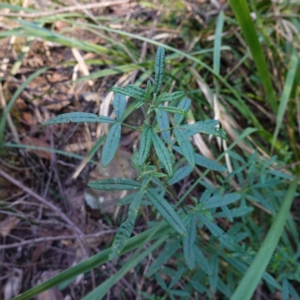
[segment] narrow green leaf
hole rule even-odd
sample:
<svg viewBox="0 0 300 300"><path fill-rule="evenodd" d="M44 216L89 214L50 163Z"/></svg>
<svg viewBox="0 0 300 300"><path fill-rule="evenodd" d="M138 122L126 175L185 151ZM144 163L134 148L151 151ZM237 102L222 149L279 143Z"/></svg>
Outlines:
<svg viewBox="0 0 300 300"><path fill-rule="evenodd" d="M152 190L147 190L147 192L146 196L147 196L149 200L158 211L165 220L180 234L184 235L186 234L186 230L184 225L181 220L172 207L163 197L156 193Z"/></svg>
<svg viewBox="0 0 300 300"><path fill-rule="evenodd" d="M143 191L139 191L135 196L129 207L129 209L127 217L124 223L122 223L117 232L115 236L114 241L111 248L111 252L109 256L110 261L111 260L117 257L123 249L124 248L132 233L137 215L140 203L140 201L143 195Z"/></svg>
<svg viewBox="0 0 300 300"><path fill-rule="evenodd" d="M38 70L29 76L26 81L24 81L14 93L14 94L8 103L3 113L0 123L0 145L1 147L4 141L3 140L3 139L5 127L7 116L9 113L15 102L19 96L23 91L29 83L41 74L47 70L49 69L47 68L43 68ZM0 148L0 155L2 151Z"/></svg>
<svg viewBox="0 0 300 300"><path fill-rule="evenodd" d="M210 263L212 271L212 273L209 277L210 288L214 294L216 293L217 285L219 277L219 262L218 255L215 253L211 255L210 259Z"/></svg>
<svg viewBox="0 0 300 300"><path fill-rule="evenodd" d="M146 277L150 277L154 275L157 271L161 269L163 265L167 263L168 261L179 248L180 246L180 244L178 240L172 240L168 242L167 242L164 248L160 254L153 263L152 263L147 272L145 275Z"/></svg>
<svg viewBox="0 0 300 300"><path fill-rule="evenodd" d="M173 176L173 166L170 153L168 151L164 144L156 133L151 128L151 135L152 141L158 157L160 160L160 161L166 170L167 173L170 178Z"/></svg>
<svg viewBox="0 0 300 300"><path fill-rule="evenodd" d="M112 287L115 284L120 280L125 277L126 273L135 268L139 264L148 256L156 250L160 245L164 243L168 236L163 236L154 242L144 251L138 256L137 256L140 251L145 247L142 244L134 253L130 258L122 267L118 272L102 283L86 296L81 300L102 300L105 295ZM149 240L152 239L150 235ZM147 243L147 239L145 243Z"/></svg>
<svg viewBox="0 0 300 300"><path fill-rule="evenodd" d="M174 275L171 282L170 283L168 287L170 289L174 287L176 283L177 284L179 281L179 279L180 281L182 277L186 270L186 269L184 266L180 268Z"/></svg>
<svg viewBox="0 0 300 300"><path fill-rule="evenodd" d="M135 197L139 192L135 192L137 193L131 193L118 200L117 205L127 205L131 203Z"/></svg>
<svg viewBox="0 0 300 300"><path fill-rule="evenodd" d="M223 196L214 196L208 199L203 203L201 204L204 204L204 209L208 209L215 208L223 206L228 205L239 200L241 197L241 195L236 193L232 193L230 194L226 194Z"/></svg>
<svg viewBox="0 0 300 300"><path fill-rule="evenodd" d="M268 96L268 100L273 108L273 112L277 112L277 103L275 95L273 86L271 80L269 69L264 56L262 47L260 43L257 35L257 31L254 25L247 5L247 1L243 0L236 1L234 0L229 1L236 18L240 25L247 44L250 49L252 56L261 79L265 89Z"/></svg>
<svg viewBox="0 0 300 300"><path fill-rule="evenodd" d="M196 238L196 218L195 214L192 214L190 223L188 224L187 229L187 233L183 238L183 244L184 256L189 269L193 270L194 269L196 260L195 259L195 252L194 245Z"/></svg>
<svg viewBox="0 0 300 300"><path fill-rule="evenodd" d="M160 178L168 176L167 175L163 173L159 172L152 172L148 175L154 178Z"/></svg>
<svg viewBox="0 0 300 300"><path fill-rule="evenodd" d="M163 290L168 291L167 285L166 284L163 279L160 275L159 273L155 273L155 278L158 283Z"/></svg>
<svg viewBox="0 0 300 300"><path fill-rule="evenodd" d="M235 208L231 209L231 214L233 218L238 218L244 216L249 213L253 211L254 209L253 207L249 207L245 206L243 207ZM214 214L214 217L217 218L223 218L225 217L225 213L224 212L221 212Z"/></svg>
<svg viewBox="0 0 300 300"><path fill-rule="evenodd" d="M165 51L163 47L159 46L156 53L155 68L155 79L153 89L153 93L158 93L161 87L162 82L164 73L165 61Z"/></svg>
<svg viewBox="0 0 300 300"><path fill-rule="evenodd" d="M185 96L185 93L180 91L177 91L170 94L168 93L163 93L162 95L158 97L158 103L163 102L179 101L180 100Z"/></svg>
<svg viewBox="0 0 300 300"><path fill-rule="evenodd" d="M220 72L221 53L222 39L222 35L224 23L224 12L225 11L221 10L219 15L217 19L217 21L215 33L214 45L213 62L213 69L218 75Z"/></svg>
<svg viewBox="0 0 300 300"><path fill-rule="evenodd" d="M145 97L146 94L144 90L134 85L128 85L124 87L112 87L110 90L112 91L123 95L132 97L141 101L144 101Z"/></svg>
<svg viewBox="0 0 300 300"><path fill-rule="evenodd" d="M200 249L201 248L197 247L195 248L196 256L196 260L199 265L204 271L207 275L211 275L213 272L209 262L203 253Z"/></svg>
<svg viewBox="0 0 300 300"><path fill-rule="evenodd" d="M197 133L203 133L212 135L217 136L223 139L227 139L225 131L214 124L219 121L213 120L207 120L205 121L199 121L195 123L191 124L187 124L176 127L178 129L182 129L186 131L185 135L190 136L191 136Z"/></svg>
<svg viewBox="0 0 300 300"><path fill-rule="evenodd" d="M168 180L168 184L171 185L172 185L180 181L185 178L192 172L194 168L190 165L189 165L182 167L177 170L174 174L172 178Z"/></svg>
<svg viewBox="0 0 300 300"><path fill-rule="evenodd" d="M143 106L144 104L144 102L137 102L134 107L134 109L137 109Z"/></svg>
<svg viewBox="0 0 300 300"><path fill-rule="evenodd" d="M197 214L197 215L201 221L203 221L204 224L212 234L213 235L218 238L221 244L222 244L228 249L232 251L236 251L239 250L238 246L235 244L233 238L230 236L222 229L212 221L210 220L205 216L200 213Z"/></svg>
<svg viewBox="0 0 300 300"><path fill-rule="evenodd" d="M145 96L145 100L148 100L150 98L152 90L152 84L150 80L147 81L147 86Z"/></svg>
<svg viewBox="0 0 300 300"><path fill-rule="evenodd" d="M189 111L191 104L191 100L189 98L185 98L181 100L178 106L178 108L183 110L187 113ZM175 114L174 117L174 122L177 126L178 125L183 121L184 117L182 114Z"/></svg>
<svg viewBox="0 0 300 300"><path fill-rule="evenodd" d="M186 115L186 114L185 110L181 109L177 107L169 106L165 106L162 105L158 106L158 109L161 110L176 114L180 114L184 116Z"/></svg>
<svg viewBox="0 0 300 300"><path fill-rule="evenodd" d="M71 123L115 123L117 122L113 119L108 117L102 116L98 116L95 114L83 112L73 112L71 113L67 113L59 115L45 122L44 125L56 124Z"/></svg>
<svg viewBox="0 0 300 300"><path fill-rule="evenodd" d="M218 171L220 172L224 172L228 170L223 166L215 161L212 160L205 157L201 155L196 153L195 156L195 164L206 168L210 170ZM183 153L182 149L176 146L173 146L174 151L175 150L182 155L183 155Z"/></svg>
<svg viewBox="0 0 300 300"><path fill-rule="evenodd" d="M207 168L211 170L222 172L226 172L227 170L227 168L218 163L217 162L207 158L199 154L196 154L196 158L195 163L200 166Z"/></svg>
<svg viewBox="0 0 300 300"><path fill-rule="evenodd" d="M148 158L151 145L151 133L152 127L150 126L145 126L143 129L140 144L140 148L138 164L141 165L139 166L143 165L147 158Z"/></svg>
<svg viewBox="0 0 300 300"><path fill-rule="evenodd" d="M124 178L106 178L108 179L104 179L91 182L88 183L88 186L95 189L102 190L136 190L141 188L141 184L138 182L130 179Z"/></svg>
<svg viewBox="0 0 300 300"><path fill-rule="evenodd" d="M162 138L168 143L172 142L171 141L171 134L170 130L166 130L166 129L170 128L169 120L167 112L163 111L161 111L161 116L156 115L157 123L158 123L158 127L160 130L164 130L161 133Z"/></svg>
<svg viewBox="0 0 300 300"><path fill-rule="evenodd" d="M159 117L163 116L161 114L161 112L158 108L154 108L154 110L157 116ZM149 109L149 111L150 111L150 110ZM149 114L148 113L148 115L149 115Z"/></svg>
<svg viewBox="0 0 300 300"><path fill-rule="evenodd" d="M237 288L231 298L231 300L238 300L243 299L247 300L251 298L264 273L277 246L285 225L298 185L298 181L300 177L296 177L290 185L285 196L278 213L260 248L242 280L239 284Z"/></svg>
<svg viewBox="0 0 300 300"><path fill-rule="evenodd" d="M105 167L110 163L114 156L119 146L121 134L121 125L122 124L119 123L115 124L111 127L106 140L105 144L103 148L102 155L101 159L103 167Z"/></svg>
<svg viewBox="0 0 300 300"><path fill-rule="evenodd" d="M122 119L126 106L126 99L125 95L119 94L120 93L115 93L113 103L114 108L114 112L116 116L117 119L120 120Z"/></svg>
<svg viewBox="0 0 300 300"><path fill-rule="evenodd" d="M52 30L49 30L44 27L42 27L35 22L31 22L25 21L21 19L15 19L24 26L14 29L9 31L1 32L1 36L4 32L8 37L13 35L30 37L33 36L37 37L66 46L71 48L72 47L83 50L87 52L99 53L115 55L117 57L121 56L119 52L112 50L107 47L91 42L86 42L80 39L71 38L64 35L59 34Z"/></svg>
<svg viewBox="0 0 300 300"><path fill-rule="evenodd" d="M180 297L181 299L186 298L184 299L190 298L191 294L187 291L177 290L171 290L170 293L172 295Z"/></svg>
<svg viewBox="0 0 300 300"><path fill-rule="evenodd" d="M175 129L174 132L176 139L182 151L183 155L191 166L194 167L195 165L195 154L194 149L188 137L184 134L182 130L179 130Z"/></svg>
<svg viewBox="0 0 300 300"><path fill-rule="evenodd" d="M294 48L293 50L286 79L283 91L280 102L279 108L277 114L276 128L273 135L272 146L272 150L273 150L275 143L277 139L280 128L282 124L283 119L290 97L294 81L296 76L297 70L299 67L299 59L297 51Z"/></svg>

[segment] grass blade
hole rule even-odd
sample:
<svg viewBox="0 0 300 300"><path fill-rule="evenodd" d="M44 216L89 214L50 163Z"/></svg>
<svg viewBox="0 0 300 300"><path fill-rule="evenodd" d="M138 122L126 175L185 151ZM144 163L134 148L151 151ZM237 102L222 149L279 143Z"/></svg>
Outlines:
<svg viewBox="0 0 300 300"><path fill-rule="evenodd" d="M298 183L299 178L296 178L290 185L288 189L282 204L273 224L270 229L252 263L248 269L242 280L232 296L230 300L238 300L242 299L246 300L251 298L266 269L282 234L289 212L292 203L294 198L295 193L297 189Z"/></svg>
<svg viewBox="0 0 300 300"><path fill-rule="evenodd" d="M166 235L167 236L163 236L146 249L146 250L137 257L136 257L138 253L141 248L137 249L135 253L134 254L124 266L113 276L107 280L82 299L83 300L99 300L103 298L104 296L112 286L125 276L125 274L131 270L139 263L154 251L166 240L168 236Z"/></svg>
<svg viewBox="0 0 300 300"><path fill-rule="evenodd" d="M16 100L29 83L41 74L47 70L49 69L47 68L43 68L38 70L29 76L26 81L24 81L16 91L11 99L7 105L4 111L0 124L0 146L2 146L5 127L6 121L7 116L10 111ZM0 148L0 152L1 154L1 150Z"/></svg>
<svg viewBox="0 0 300 300"><path fill-rule="evenodd" d="M236 18L240 25L244 36L250 50L257 69L268 97L268 100L272 108L275 113L277 112L277 103L269 72L263 52L261 45L259 42L255 27L251 18L247 3L245 0L238 0L240 1L233 0L229 1Z"/></svg>
<svg viewBox="0 0 300 300"><path fill-rule="evenodd" d="M278 135L281 126L288 102L289 101L293 85L297 71L298 67L299 59L297 52L294 48L293 50L288 71L284 87L280 102L279 109L278 109L276 126L275 131L273 135L272 146L272 151Z"/></svg>

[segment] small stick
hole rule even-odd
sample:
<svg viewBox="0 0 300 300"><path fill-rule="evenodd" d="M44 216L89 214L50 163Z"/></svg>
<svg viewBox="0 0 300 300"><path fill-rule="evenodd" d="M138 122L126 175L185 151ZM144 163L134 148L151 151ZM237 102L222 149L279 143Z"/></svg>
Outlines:
<svg viewBox="0 0 300 300"><path fill-rule="evenodd" d="M22 246L29 244L33 244L41 242L50 241L61 240L72 239L76 239L79 237L76 235L62 235L60 236L52 236L37 238L26 240L11 244L4 245L0 245L0 250L14 248ZM94 237L94 238L102 236L107 234L111 234L116 232L116 230L105 230L107 231L102 231L97 233L84 235L80 235L79 238L84 239Z"/></svg>
<svg viewBox="0 0 300 300"><path fill-rule="evenodd" d="M13 184L21 189L45 205L50 208L54 211L73 229L74 229L77 234L80 235L84 235L84 234L78 226L74 223L61 211L53 204L49 202L49 201L37 194L33 191L25 186L19 181L15 179L2 170L0 170L0 175L9 181Z"/></svg>

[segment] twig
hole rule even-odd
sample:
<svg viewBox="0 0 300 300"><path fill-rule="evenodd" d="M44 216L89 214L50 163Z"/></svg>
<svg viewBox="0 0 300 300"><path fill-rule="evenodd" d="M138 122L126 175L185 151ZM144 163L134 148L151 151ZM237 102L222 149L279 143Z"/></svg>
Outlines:
<svg viewBox="0 0 300 300"><path fill-rule="evenodd" d="M9 181L13 184L21 189L45 205L50 208L57 213L57 215L65 221L71 228L75 230L76 233L80 235L84 235L84 234L78 226L74 223L62 212L54 205L44 198L40 196L30 189L25 186L19 181L15 179L2 170L0 170L0 175Z"/></svg>
<svg viewBox="0 0 300 300"><path fill-rule="evenodd" d="M14 248L22 246L29 244L33 244L42 242L60 240L73 239L77 239L78 237L81 239L85 239L94 237L94 238L102 236L108 234L114 233L117 231L115 230L108 230L100 232L94 234L80 235L79 236L75 235L68 235L54 236L37 238L21 241L20 242L6 245L0 245L0 250Z"/></svg>
<svg viewBox="0 0 300 300"><path fill-rule="evenodd" d="M97 3L93 3L84 5L78 5L67 7L65 7L51 11L40 12L36 13L23 13L22 15L19 13L10 13L0 12L0 16L9 17L14 17L33 18L37 18L50 16L69 12L79 11L96 8L105 7L115 5L128 3L130 1L128 0L117 0L113 1L109 1Z"/></svg>

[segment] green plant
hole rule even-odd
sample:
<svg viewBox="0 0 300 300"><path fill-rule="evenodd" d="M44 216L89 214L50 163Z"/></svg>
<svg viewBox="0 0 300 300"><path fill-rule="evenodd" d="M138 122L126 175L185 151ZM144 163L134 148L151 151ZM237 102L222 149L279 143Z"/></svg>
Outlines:
<svg viewBox="0 0 300 300"><path fill-rule="evenodd" d="M116 235L109 258L113 259L119 255L131 235L141 202L145 198L144 205L152 205L183 239L184 249L187 263L192 270L195 263L193 245L197 214L206 209L221 206L217 203L222 197L215 199L209 198L206 204L198 204L196 199L194 207L188 207L180 202L173 190L172 186L192 172L196 164L206 167L213 170L222 171L226 170L223 166L200 155L195 152L189 137L199 132L214 135L224 139L226 135L222 129L217 126L219 121L213 120L199 121L192 124L185 124L181 125L191 105L191 100L185 97L183 92L177 91L172 93L160 92L164 74L165 60L165 51L163 47L158 47L155 64L155 77L153 85L148 79L146 90L130 84L124 87L114 87L110 89L115 93L113 104L116 119L92 114L79 112L63 114L48 121L45 125L61 123L71 123L92 122L112 124L102 151L102 164L105 168L112 160L119 146L122 126L127 126L141 133L140 148L134 154L132 159L134 168L139 170L138 182L127 178L112 178L88 183L91 188L102 190L130 190L135 191L119 201L123 204L130 204L127 219L120 227ZM126 96L132 97L135 101L134 110L141 109L146 117L141 126L132 126L123 122L123 118L126 107ZM175 170L175 165L176 158L174 152L178 153L184 157L188 164ZM237 201L239 197L235 195L227 195L222 205ZM170 125L168 113L173 114L173 126ZM170 201L165 200L164 195L168 195ZM170 138L173 130L174 138ZM214 201L213 207L210 201Z"/></svg>
<svg viewBox="0 0 300 300"><path fill-rule="evenodd" d="M218 291L227 298L232 296L241 276L253 262L253 269L260 265L258 279L263 278L271 289L285 289L286 294L295 295L287 275L277 280L265 271L267 261L261 265L265 246L259 251L255 260L256 250L247 245L246 240L261 242L261 231L249 216L253 209L247 205L248 199L259 203L260 207L273 212L280 210L268 239L272 247L268 254L269 260L281 235L296 188L297 180L293 182L282 204L276 199L271 203L264 201L270 187L275 188L281 178L286 178L279 172L270 172L268 168L274 159L263 163L257 162L255 154L247 162L229 150L240 140L256 130L248 129L231 145L227 151L236 167L234 171L224 179L218 178L219 186L213 186L203 181L204 176L210 170L225 172L226 168L220 164L196 153L189 139L193 135L200 132L226 139L226 133L218 126L218 121L214 120L199 121L192 124L182 124L191 106L191 102L183 92L159 93L164 75L164 48L159 47L157 51L154 83L148 80L146 90L134 85L111 88L115 94L113 102L116 119L88 113L69 113L58 116L48 121L45 125L67 123L105 123L112 124L102 151L102 165L107 166L113 158L119 146L122 126L127 126L140 132L141 136L139 150L135 152L132 161L139 174L136 180L125 178L112 178L88 183L90 187L102 190L130 190L134 192L119 200L120 205L129 204L128 216L118 230L111 248L106 250L20 295L15 299L27 299L38 293L119 256L131 250L137 249L118 272L87 295L84 299L100 299L119 280L131 269L138 265L147 256L159 249L158 256L148 270L146 276L155 278L160 287L172 300L177 296L188 299L195 293L205 294L208 298ZM150 228L138 236L130 238L141 205L150 207L153 213L158 213L165 221L149 223ZM173 187L192 172L196 164L208 169L182 197L178 198ZM145 117L143 125L133 126L123 122L126 105L126 95L135 99L134 109L141 109ZM199 198L190 197L189 202L185 201L196 184L200 184L205 190ZM241 189L238 193L224 192L230 189L233 176L237 177ZM175 257L176 268L163 267L171 257ZM247 292L247 300L253 293L252 287L259 283L255 282ZM272 263L272 269L281 267L276 261ZM237 296L245 284L244 280L237 290ZM296 256L289 253L288 260L295 260ZM181 279L186 283L184 288L179 288ZM227 270L224 276L222 263L226 265ZM142 250L148 242L152 243L146 250ZM279 198L286 192L278 190ZM246 170L249 176L248 181L244 178ZM293 251L287 242L288 250ZM290 226L293 234L293 222ZM229 225L235 221L234 226Z"/></svg>

